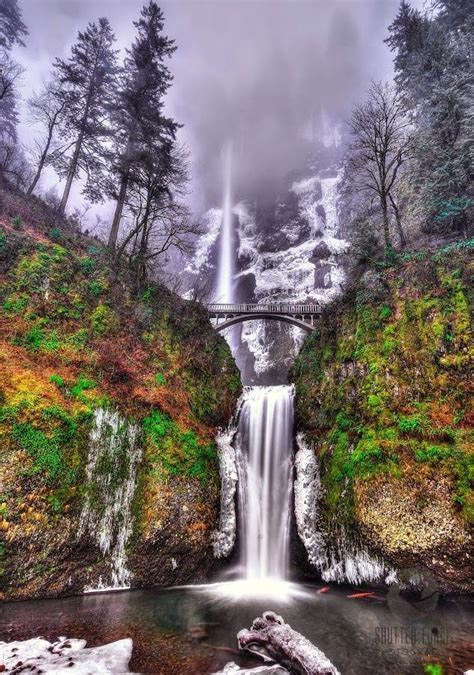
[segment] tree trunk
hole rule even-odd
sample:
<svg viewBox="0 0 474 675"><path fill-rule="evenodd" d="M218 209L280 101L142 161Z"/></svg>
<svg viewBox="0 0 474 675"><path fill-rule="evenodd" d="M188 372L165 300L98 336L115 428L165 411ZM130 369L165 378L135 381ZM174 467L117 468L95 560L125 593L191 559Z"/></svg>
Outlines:
<svg viewBox="0 0 474 675"><path fill-rule="evenodd" d="M405 247L407 243L401 220L400 212L396 203L391 194L389 196L392 207L394 211L396 223L397 231L399 237L401 249Z"/></svg>
<svg viewBox="0 0 474 675"><path fill-rule="evenodd" d="M42 154L38 166L37 171L31 184L26 193L26 196L29 197L31 196L38 182L45 164L47 149Z"/></svg>
<svg viewBox="0 0 474 675"><path fill-rule="evenodd" d="M265 661L276 661L292 672L302 675L340 675L338 671L321 650L320 650L308 640L285 623L282 617L277 615L273 612L265 612L262 616L255 619L250 630L241 630L237 637L240 649L245 649L261 657ZM266 654L261 651L262 647Z"/></svg>
<svg viewBox="0 0 474 675"><path fill-rule="evenodd" d="M45 164L49 149L52 137L52 131L48 134L48 139L45 147L41 155L36 173L32 182L26 194L27 198L31 196L38 182Z"/></svg>
<svg viewBox="0 0 474 675"><path fill-rule="evenodd" d="M112 224L108 240L108 248L112 251L114 251L116 247L120 223L128 185L128 176L124 174L121 180L119 195L118 196Z"/></svg>
<svg viewBox="0 0 474 675"><path fill-rule="evenodd" d="M382 194L380 197L381 206L383 222L383 227L385 246L387 256L392 250L392 245L390 235L389 222L388 211L387 198L386 194Z"/></svg>
<svg viewBox="0 0 474 675"><path fill-rule="evenodd" d="M64 103L57 111L53 116L48 125L48 134L45 146L43 151L41 154L37 170L33 180L26 194L27 197L30 197L34 190L38 182L40 177L46 161L53 136L55 126L56 126L58 118L64 107Z"/></svg>
<svg viewBox="0 0 474 675"><path fill-rule="evenodd" d="M75 149L71 161L68 172L65 189L64 190L59 209L60 213L63 214L65 213L65 209L67 204L72 184L76 171L85 132L81 131L76 142Z"/></svg>
<svg viewBox="0 0 474 675"><path fill-rule="evenodd" d="M97 66L97 59L96 61L90 81L88 94L84 114L81 121L80 128L80 132L75 147L74 153L70 164L66 184L61 201L59 210L61 214L64 214L73 180L75 175L85 133L85 129L94 90L94 85Z"/></svg>

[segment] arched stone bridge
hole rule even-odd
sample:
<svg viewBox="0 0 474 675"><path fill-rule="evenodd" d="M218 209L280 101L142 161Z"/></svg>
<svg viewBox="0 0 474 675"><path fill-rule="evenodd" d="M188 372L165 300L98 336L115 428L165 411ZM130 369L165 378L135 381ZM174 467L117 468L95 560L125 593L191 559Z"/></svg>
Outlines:
<svg viewBox="0 0 474 675"><path fill-rule="evenodd" d="M292 324L308 332L314 331L314 322L315 318L321 311L321 307L316 304L288 304L284 303L264 304L231 304L214 303L206 305L210 318L215 320L214 327L218 332L236 324L251 320L262 319L276 320Z"/></svg>

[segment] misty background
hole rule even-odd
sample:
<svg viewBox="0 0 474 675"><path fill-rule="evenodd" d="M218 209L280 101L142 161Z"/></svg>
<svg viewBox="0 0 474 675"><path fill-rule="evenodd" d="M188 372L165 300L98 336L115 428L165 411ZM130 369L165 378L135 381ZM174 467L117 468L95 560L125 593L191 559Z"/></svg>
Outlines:
<svg viewBox="0 0 474 675"><path fill-rule="evenodd" d="M196 214L221 201L221 153L223 145L231 138L234 148L234 187L236 195L256 190L262 182L275 181L303 163L311 140L323 133L323 120L328 129L343 123L354 104L363 98L371 79L384 79L392 73L391 53L383 42L398 5L398 0L265 0L168 0L160 3L165 15L165 32L176 41L178 49L168 64L175 80L167 96L167 110L181 125L180 138L190 149L192 179L188 201ZM67 58L78 31L101 16L108 16L116 34L120 60L136 34L132 22L138 18L143 0L20 0L24 20L29 29L25 49L15 48L14 56L25 68L20 91L26 100L48 74L55 56ZM20 138L25 144L32 140L35 130L23 120L19 130ZM108 220L112 206L94 205L87 214L88 222L96 212ZM72 194L71 207L82 205L81 186L77 180ZM59 182L51 168L42 180L43 190Z"/></svg>

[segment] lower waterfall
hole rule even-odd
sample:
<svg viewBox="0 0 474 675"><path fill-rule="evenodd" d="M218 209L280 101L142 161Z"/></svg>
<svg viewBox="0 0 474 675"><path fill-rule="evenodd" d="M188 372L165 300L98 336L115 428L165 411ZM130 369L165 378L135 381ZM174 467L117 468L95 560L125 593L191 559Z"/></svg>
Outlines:
<svg viewBox="0 0 474 675"><path fill-rule="evenodd" d="M238 479L239 542L241 574L246 580L271 579L287 579L288 565L292 486L293 412L294 388L290 385L262 387L258 386L245 389L235 442Z"/></svg>

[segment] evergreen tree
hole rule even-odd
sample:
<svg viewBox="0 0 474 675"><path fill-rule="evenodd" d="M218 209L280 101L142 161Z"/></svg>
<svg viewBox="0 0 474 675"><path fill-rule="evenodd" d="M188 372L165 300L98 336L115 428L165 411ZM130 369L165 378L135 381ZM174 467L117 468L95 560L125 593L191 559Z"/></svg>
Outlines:
<svg viewBox="0 0 474 675"><path fill-rule="evenodd" d="M163 13L153 0L142 8L140 19L134 23L137 30L137 36L132 46L127 52L115 109L115 135L116 143L111 161L112 174L115 178L115 183L109 191L116 201L116 206L108 242L110 249L115 249L123 210L133 191L141 190L152 182L154 199L159 199L161 192L157 178L165 194L169 189L169 176L165 168L175 166L172 156L176 132L179 126L175 121L163 114L164 97L173 80L164 60L170 58L176 49L175 42L163 34L164 22Z"/></svg>
<svg viewBox="0 0 474 675"><path fill-rule="evenodd" d="M112 48L115 38L108 20L101 17L97 23L90 23L84 32L79 32L77 41L71 49L71 55L68 61L57 59L54 65L56 79L55 88L60 99L64 104L61 130L65 138L74 140L74 148L70 158L63 155L54 158L54 164L59 173L67 178L60 206L61 213L65 210L73 181L83 171L86 176L85 193L93 200L102 198L96 189L97 175L102 169L103 142L111 135L108 117L113 99L117 73L116 56L117 52Z"/></svg>
<svg viewBox="0 0 474 675"><path fill-rule="evenodd" d="M14 44L25 46L22 37L28 35L28 31L21 17L21 11L16 0L3 0L0 4L0 49L10 50Z"/></svg>
<svg viewBox="0 0 474 675"><path fill-rule="evenodd" d="M23 71L22 68L5 53L1 57L0 74L0 136L2 144L16 143L16 126L18 122L18 114L16 102L16 83Z"/></svg>
<svg viewBox="0 0 474 675"><path fill-rule="evenodd" d="M22 38L28 34L27 29L21 18L21 12L18 6L17 0L3 0L0 4L0 172L8 174L17 173L20 152L17 146L16 128L18 121L17 98L17 82L23 70L9 55L9 50L16 44L24 46Z"/></svg>
<svg viewBox="0 0 474 675"><path fill-rule="evenodd" d="M472 42L473 19L468 0L438 0L433 7L437 11L431 15L424 15L413 9L403 0L396 18L390 27L390 35L386 41L395 55L396 81L412 119L415 129L412 160L407 177L412 199L424 230L431 231L461 229L465 231L473 203L472 184L472 156L474 85Z"/></svg>

